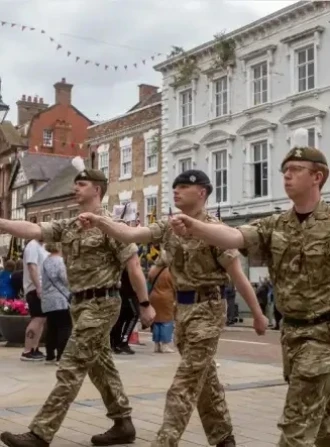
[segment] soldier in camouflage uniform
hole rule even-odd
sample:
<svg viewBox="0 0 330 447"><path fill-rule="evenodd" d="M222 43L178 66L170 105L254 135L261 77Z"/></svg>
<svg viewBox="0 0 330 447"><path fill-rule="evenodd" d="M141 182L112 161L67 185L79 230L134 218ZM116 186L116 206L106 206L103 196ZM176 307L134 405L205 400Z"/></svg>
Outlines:
<svg viewBox="0 0 330 447"><path fill-rule="evenodd" d="M321 190L329 175L328 164L324 154L319 150L308 146L308 132L299 128L295 139L300 141L284 158L281 169L284 175L284 185L288 196L294 203L293 208L285 212L261 219L249 225L244 225L236 229L227 227L204 225L183 215L173 219L172 226L177 234L190 234L217 245L224 249L237 248L245 250L252 256L263 257L267 263L275 289L276 305L283 316L282 342L285 377L289 384L284 411L279 426L282 432L278 447L330 447L330 254L330 206L321 199Z"/></svg>
<svg viewBox="0 0 330 447"><path fill-rule="evenodd" d="M118 283L125 264L140 301L147 303L148 298L145 280L139 262L136 245L120 243L106 236L98 229L85 230L77 218L38 224L28 222L0 220L0 229L20 237L30 239L41 239L45 241L61 242L64 260L66 264L69 283L72 294L72 303L71 308L74 325L73 331L62 357L57 374L57 383L43 406L29 427L31 431L21 435L16 435L6 432L1 434L1 439L4 444L11 447L46 447L51 443L63 420L71 404L76 397L87 374L100 393L107 410L107 416L114 421L113 427L104 434L93 436L92 443L98 445L126 444L135 441L135 430L131 420L131 408L112 358L109 341L109 334L112 327L117 320L121 304L118 288ZM101 200L107 189L107 180L101 171L90 169L79 173L75 180L76 199L82 209L88 209L102 215L110 215L101 208ZM142 320L149 325L153 316L151 307L144 307L141 311Z"/></svg>
<svg viewBox="0 0 330 447"><path fill-rule="evenodd" d="M232 277L237 288L245 298L255 317L255 327L258 332L264 333L268 322L263 316L252 287L242 271L237 250L224 251L197 240L180 238L174 235L168 222L160 222L151 224L147 227L129 228L121 229L119 225L106 218L100 218L87 213L80 216L83 223L95 225L119 241L162 244L167 256L167 260L177 293L176 324L175 340L182 359L167 395L163 424L152 446L177 446L196 405L209 443L221 447L235 447L235 443L230 415L227 407L223 385L219 383L214 357L216 353L220 334L226 320L226 302L221 295L220 287L228 281L227 271ZM209 224L213 221L222 226L218 219L208 215L204 209L206 200L213 190L210 180L203 171L191 170L178 175L173 184L175 206Z"/></svg>

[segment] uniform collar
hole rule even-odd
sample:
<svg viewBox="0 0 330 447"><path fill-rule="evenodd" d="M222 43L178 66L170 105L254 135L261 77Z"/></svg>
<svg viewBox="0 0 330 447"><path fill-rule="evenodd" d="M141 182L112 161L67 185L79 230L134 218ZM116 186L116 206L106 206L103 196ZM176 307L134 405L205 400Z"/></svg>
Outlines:
<svg viewBox="0 0 330 447"><path fill-rule="evenodd" d="M325 220L329 218L329 206L324 200L320 200L312 213L308 217L305 222L307 228L312 227L315 223L317 221L321 220ZM291 209L284 213L282 216L283 221L287 222L291 227L296 227L298 222L299 222L294 208Z"/></svg>

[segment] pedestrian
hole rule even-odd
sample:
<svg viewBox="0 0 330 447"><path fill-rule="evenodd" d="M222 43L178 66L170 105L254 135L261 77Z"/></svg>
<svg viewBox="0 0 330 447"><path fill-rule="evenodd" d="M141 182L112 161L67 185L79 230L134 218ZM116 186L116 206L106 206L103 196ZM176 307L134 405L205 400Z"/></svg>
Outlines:
<svg viewBox="0 0 330 447"><path fill-rule="evenodd" d="M127 269L124 269L121 278L120 296L122 301L120 313L119 317L116 323L113 327L110 335L111 347L114 353L119 354L123 353L125 354L132 355L136 352L129 346L129 341L139 318L139 302L133 287L132 286Z"/></svg>
<svg viewBox="0 0 330 447"><path fill-rule="evenodd" d="M168 265L166 254L164 250L162 249L154 265L150 268L148 276L149 290L149 298L152 305L155 310L156 314L152 328L154 347L154 353L174 353L171 344L173 340L174 321L175 301L175 290L173 280Z"/></svg>
<svg viewBox="0 0 330 447"><path fill-rule="evenodd" d="M22 259L18 259L16 263L15 270L12 274L11 280L12 286L15 292L15 297L19 299L20 299L24 296L23 281L23 261Z"/></svg>
<svg viewBox="0 0 330 447"><path fill-rule="evenodd" d="M48 447L60 427L71 404L76 397L87 374L100 393L107 410L107 416L114 421L114 425L104 434L93 436L91 442L95 445L129 444L135 440L135 430L131 418L131 408L118 373L111 356L109 335L111 328L117 319L120 308L120 298L118 288L121 271L126 266L132 283L141 304L141 318L147 326L151 324L155 312L149 304L145 279L139 263L136 244L122 244L109 237L105 236L97 229L85 230L77 218L68 219L37 224L24 221L11 221L0 219L0 229L17 237L61 243L64 260L66 264L69 284L72 295L71 311L74 325L72 333L61 359L57 374L57 383L43 406L30 425L30 432L21 435L4 432L0 437L4 445L12 447ZM75 198L81 210L92 211L101 215L110 215L102 207L102 200L107 190L107 180L101 170L85 169L83 161L79 156L73 162L78 171L74 184Z"/></svg>
<svg viewBox="0 0 330 447"><path fill-rule="evenodd" d="M39 343L44 331L46 319L41 307L42 275L42 265L48 254L44 247L44 245L41 241L33 239L28 242L24 249L23 258L23 285L25 298L28 305L31 320L26 329L25 340L25 347L21 357L21 361L43 361L45 358L44 354L39 350Z"/></svg>
<svg viewBox="0 0 330 447"><path fill-rule="evenodd" d="M146 227L125 227L105 217L101 217L91 213L83 213L79 218L86 227L93 226L101 229L108 235L120 241L161 244L165 251L176 290L177 305L175 327L175 337L181 360L172 384L167 393L164 415L164 420L153 446L177 445L191 417L193 410L197 406L209 444L221 447L232 447L236 445L233 433L233 428L226 401L223 385L219 383L214 357L216 353L220 334L226 321L226 302L220 291L220 286L227 284L229 274L238 290L245 299L253 314L255 327L258 333L264 333L269 321L263 316L252 287L242 270L237 250L224 251L195 239L177 237L172 231L168 222L164 221L153 223ZM207 214L205 204L213 189L207 174L198 170L190 170L178 175L173 184L175 205L185 213L209 224L216 221L218 226L224 226L218 219Z"/></svg>
<svg viewBox="0 0 330 447"><path fill-rule="evenodd" d="M252 257L264 259L267 263L274 288L276 306L283 317L281 342L283 351L284 376L289 385L282 417L279 424L281 432L279 447L330 447L330 337L329 333L330 313L330 285L329 281L330 269L329 257L330 251L330 206L321 199L321 191L329 175L328 162L323 152L313 147L308 147L308 130L298 129L294 135L293 146L282 162L281 169L284 179L284 188L293 205L288 211L258 220L250 225L244 225L236 229L224 226L206 225L182 215L172 219L172 230L181 235L185 233L212 243L224 249L238 248Z"/></svg>
<svg viewBox="0 0 330 447"><path fill-rule="evenodd" d="M4 266L4 270L0 272L0 297L4 299L11 300L17 298L15 289L13 288L12 281L12 276L15 269L16 264L14 260L9 259L5 262Z"/></svg>
<svg viewBox="0 0 330 447"><path fill-rule="evenodd" d="M235 305L236 295L236 291L234 286L230 280L229 282L224 288L224 295L226 299L227 303L227 323L226 321L227 326L230 326L235 324L236 320L236 309Z"/></svg>
<svg viewBox="0 0 330 447"><path fill-rule="evenodd" d="M60 250L59 244L49 243L45 247L49 255L43 263L42 272L42 285L41 304L42 310L46 317L47 321L46 344L46 364L53 364L59 362L72 331L72 323L70 311L70 293L68 286L66 268Z"/></svg>

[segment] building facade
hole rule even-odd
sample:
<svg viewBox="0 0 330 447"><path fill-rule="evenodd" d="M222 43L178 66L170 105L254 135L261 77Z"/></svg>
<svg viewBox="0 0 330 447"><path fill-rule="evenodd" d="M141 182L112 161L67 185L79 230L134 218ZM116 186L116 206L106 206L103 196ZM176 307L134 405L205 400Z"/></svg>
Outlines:
<svg viewBox="0 0 330 447"><path fill-rule="evenodd" d="M151 214L160 215L161 207L161 174L160 169L161 165L160 136L161 114L161 94L157 92L157 87L143 84L139 86L139 102L126 113L108 121L90 126L88 130L88 142L91 153L95 155L96 166L101 169L109 180L108 194L104 197L104 206L108 205L109 210L113 211L114 205L122 205L128 202L134 204L139 214L139 220L143 223L147 222Z"/></svg>
<svg viewBox="0 0 330 447"><path fill-rule="evenodd" d="M74 179L77 174L76 170L70 163L66 168L62 169L55 177L45 184L43 188L39 188L37 192L28 200L24 204L26 219L30 221L45 222L52 220L57 220L76 217L78 214L78 204L76 203L73 189Z"/></svg>
<svg viewBox="0 0 330 447"><path fill-rule="evenodd" d="M302 1L294 4L224 36L216 36L214 40L182 54L177 55L154 67L163 74L162 101L162 214L167 215L169 206L173 206L171 184L177 174L189 168L202 169L208 173L214 186L214 191L207 204L210 212L215 212L220 203L222 219L231 225L290 208L290 203L285 194L280 166L285 154L290 150L293 131L301 126L309 130L309 144L327 152L330 145L330 79L329 75L330 33L328 25L330 14L330 2L323 1L313 2ZM268 272L262 267L244 264L252 282ZM326 200L330 200L330 181L324 187L323 195Z"/></svg>
<svg viewBox="0 0 330 447"><path fill-rule="evenodd" d="M218 39L187 52L184 56L179 55L156 66L163 75L162 148L162 211L165 215L172 204L171 184L174 176L183 170L195 167L208 172L214 185L214 191L207 206L214 211L220 202L222 217L236 215L254 215L291 206L285 195L279 170L282 159L289 149L292 132L299 127L308 128L310 144L326 151L330 144L330 79L328 71L328 56L330 52L330 33L328 25L330 13L330 2L299 2ZM328 199L330 192L329 181L324 190L324 196ZM188 77L186 67L189 62L192 66ZM224 55L223 60L219 62L219 58Z"/></svg>
<svg viewBox="0 0 330 447"><path fill-rule="evenodd" d="M50 181L65 169L71 165L72 158L56 155L36 154L32 154L28 152L21 152L17 158L14 165L9 183L9 189L11 192L11 220L25 220L27 216L24 204L40 191L44 189Z"/></svg>

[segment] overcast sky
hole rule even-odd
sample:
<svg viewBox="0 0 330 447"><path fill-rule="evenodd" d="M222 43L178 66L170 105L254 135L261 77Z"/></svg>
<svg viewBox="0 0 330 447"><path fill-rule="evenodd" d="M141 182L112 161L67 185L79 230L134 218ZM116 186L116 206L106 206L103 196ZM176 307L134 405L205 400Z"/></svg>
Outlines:
<svg viewBox="0 0 330 447"><path fill-rule="evenodd" d="M170 52L172 44L187 49L212 39L213 35L223 30L230 31L295 2L276 0L140 0L0 0L0 74L2 78L2 93L4 101L11 106L9 118L16 124L16 101L23 95L38 95L51 105L54 101L53 84L63 77L73 85L73 104L93 120L105 120L124 112L137 102L137 84L149 83L161 86L161 76L152 69L154 64L163 60L166 56L159 56L153 62L150 57L159 53L165 55ZM9 25L1 25L3 21L37 28L33 31ZM63 46L58 51L56 44L50 41L50 37ZM99 69L91 62L86 65L85 60L101 63ZM76 56L82 57L77 63ZM105 65L109 66L108 70L103 69ZM115 72L114 66L120 67ZM124 65L129 66L125 72ZM42 35L41 29L47 33Z"/></svg>

